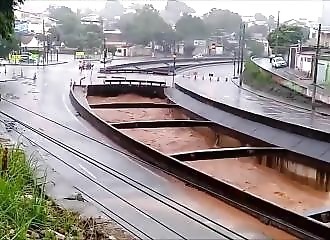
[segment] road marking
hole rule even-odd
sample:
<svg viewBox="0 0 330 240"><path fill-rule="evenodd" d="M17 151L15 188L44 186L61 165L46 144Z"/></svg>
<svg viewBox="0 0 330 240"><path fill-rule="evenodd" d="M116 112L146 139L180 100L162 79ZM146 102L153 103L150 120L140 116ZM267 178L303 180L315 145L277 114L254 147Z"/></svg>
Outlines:
<svg viewBox="0 0 330 240"><path fill-rule="evenodd" d="M66 103L65 98L66 96L63 92L62 99L63 103L65 108L66 108L67 112L71 114L72 115L74 120L78 122L84 129L89 130L80 120L70 109Z"/></svg>
<svg viewBox="0 0 330 240"><path fill-rule="evenodd" d="M80 164L79 165L81 169L82 169L88 174L95 179L97 179L95 175L94 175L87 169Z"/></svg>

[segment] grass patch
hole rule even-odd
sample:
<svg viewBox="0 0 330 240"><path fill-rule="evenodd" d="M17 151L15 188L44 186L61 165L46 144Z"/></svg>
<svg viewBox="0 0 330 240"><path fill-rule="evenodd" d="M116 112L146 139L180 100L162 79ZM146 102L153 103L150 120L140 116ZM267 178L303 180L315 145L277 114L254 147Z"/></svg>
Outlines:
<svg viewBox="0 0 330 240"><path fill-rule="evenodd" d="M32 159L28 159L23 151L17 147L9 150L7 157L8 161L8 170L2 173L0 179L0 225L1 239L25 239L29 238L56 239L56 234L59 233L71 237L81 237L83 233L79 226L79 215L59 208L50 200L46 196L44 192L44 184L38 185L36 176L34 174L36 167L36 163ZM4 148L0 147L0 152L1 166L4 153Z"/></svg>
<svg viewBox="0 0 330 240"><path fill-rule="evenodd" d="M53 239L66 239L108 239L102 232L95 228L95 223L94 219L81 219L79 214L60 208L51 200L45 195L44 184L40 184L35 175L35 171L37 167L36 161L30 158L27 158L25 153L19 148L14 148L9 150L7 155L8 163L8 167L6 172L1 171L0 182L0 239L15 239L19 240L28 239L44 239L48 240ZM0 169L1 169L4 153L4 149L1 145L0 150Z"/></svg>
<svg viewBox="0 0 330 240"><path fill-rule="evenodd" d="M244 74L244 82L250 85L254 85L263 87L274 83L272 80L271 74L263 70L250 60L245 63Z"/></svg>
<svg viewBox="0 0 330 240"><path fill-rule="evenodd" d="M272 77L270 73L264 70L259 67L253 62L250 60L245 63L244 76L244 83L252 88L257 90L261 92L264 92L274 97L279 100L287 102L295 103L307 108L310 108L311 103L311 99L307 97L281 85L272 80ZM316 106L318 107L327 108L328 106L317 101Z"/></svg>

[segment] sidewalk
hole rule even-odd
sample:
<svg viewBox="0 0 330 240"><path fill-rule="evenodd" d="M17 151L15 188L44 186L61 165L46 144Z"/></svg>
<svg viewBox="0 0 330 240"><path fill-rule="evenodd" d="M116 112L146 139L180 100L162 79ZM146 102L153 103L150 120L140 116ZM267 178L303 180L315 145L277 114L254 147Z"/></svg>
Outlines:
<svg viewBox="0 0 330 240"><path fill-rule="evenodd" d="M188 89L200 95L205 96L217 102L222 102L234 107L244 109L254 113L287 122L295 124L301 125L320 130L321 131L330 133L330 119L322 114L322 111L316 112L311 111L303 106L296 106L293 104L286 103L273 98L267 98L263 96L258 96L255 91L251 92L237 87L232 81L225 82L223 79L219 81L199 80L201 79L194 80L191 78L180 78L177 82L183 87ZM228 73L227 69L223 69L219 66L212 69L216 76L220 76L226 72Z"/></svg>
<svg viewBox="0 0 330 240"><path fill-rule="evenodd" d="M270 72L276 76L282 78L282 82L278 83L289 88L294 91L304 95L311 98L313 94L313 80L307 77L307 75L299 71L293 69L287 68L274 69L271 65L268 58L261 58L257 59L254 59L254 61L258 66L267 71ZM316 100L330 105L330 89L328 89L323 86L317 85L316 92Z"/></svg>

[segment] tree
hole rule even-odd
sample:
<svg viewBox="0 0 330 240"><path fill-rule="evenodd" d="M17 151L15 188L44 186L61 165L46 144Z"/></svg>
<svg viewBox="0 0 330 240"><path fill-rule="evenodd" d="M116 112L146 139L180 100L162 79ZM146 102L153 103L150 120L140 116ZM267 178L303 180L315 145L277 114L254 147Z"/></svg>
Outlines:
<svg viewBox="0 0 330 240"><path fill-rule="evenodd" d="M131 13L127 13L121 16L120 20L117 22L116 27L118 27L120 29L125 29L128 25L129 24L133 22L134 18L136 15L136 14L129 12Z"/></svg>
<svg viewBox="0 0 330 240"><path fill-rule="evenodd" d="M111 52L114 57L117 50L116 46L111 46L108 48L109 52Z"/></svg>
<svg viewBox="0 0 330 240"><path fill-rule="evenodd" d="M1 0L0 3L0 37L4 39L9 40L14 35L12 35L14 28L14 23L15 19L14 12L14 8L18 6L19 5L24 3L24 0Z"/></svg>
<svg viewBox="0 0 330 240"><path fill-rule="evenodd" d="M208 28L211 33L221 30L227 33L235 33L239 32L240 26L242 20L239 14L231 12L231 11L212 8L210 12L203 15L203 17L204 21Z"/></svg>
<svg viewBox="0 0 330 240"><path fill-rule="evenodd" d="M0 39L0 57L7 57L9 53L13 51L17 51L19 50L19 46L18 42L16 38L13 37L7 40L5 39Z"/></svg>
<svg viewBox="0 0 330 240"><path fill-rule="evenodd" d="M194 43L185 43L184 48L184 56L189 57L191 57L196 47L192 44Z"/></svg>
<svg viewBox="0 0 330 240"><path fill-rule="evenodd" d="M255 20L260 21L267 21L267 17L265 16L261 13L256 13L254 17L255 17Z"/></svg>
<svg viewBox="0 0 330 240"><path fill-rule="evenodd" d="M141 10L137 11L137 13L133 16L132 20L125 24L121 30L126 37L130 42L138 44L147 45L152 41L156 41L157 36L159 37L161 34L166 35L171 34L172 30L170 26L161 18L158 11L154 9L152 5L145 5Z"/></svg>
<svg viewBox="0 0 330 240"><path fill-rule="evenodd" d="M70 8L63 6L57 7L51 6L48 8L49 16L50 17L58 20L58 26L57 28L62 35L73 34L71 33L79 32L81 26L80 19L77 15L77 14L73 12Z"/></svg>
<svg viewBox="0 0 330 240"><path fill-rule="evenodd" d="M121 1L115 0L107 0L107 1L104 8L101 12L101 15L108 20L112 20L113 19L117 16L121 16L123 15L125 10L124 6L119 2Z"/></svg>
<svg viewBox="0 0 330 240"><path fill-rule="evenodd" d="M270 15L268 19L268 27L271 29L277 28L276 27L277 24L275 18L273 15Z"/></svg>
<svg viewBox="0 0 330 240"><path fill-rule="evenodd" d="M52 6L48 8L50 18L51 17L57 19L59 24L55 29L53 28L50 29L51 39L60 38L62 42L64 42L66 46L73 48L86 49L90 50L94 50L101 47L103 35L101 26L97 24L81 24L80 17L69 8L64 6L56 7Z"/></svg>
<svg viewBox="0 0 330 240"><path fill-rule="evenodd" d="M250 40L246 42L247 47L251 52L251 56L262 57L264 56L265 52L264 44L260 42L254 40Z"/></svg>
<svg viewBox="0 0 330 240"><path fill-rule="evenodd" d="M248 27L246 31L247 35L251 37L253 37L254 34L260 34L264 37L267 37L268 31L268 27L264 25L253 25L249 27Z"/></svg>
<svg viewBox="0 0 330 240"><path fill-rule="evenodd" d="M278 28L280 29L276 29L269 34L267 39L268 39L270 47L273 48L278 46L278 52L281 53L285 53L288 49L290 45L296 44L300 41L304 41L303 42L307 40L307 36L303 33L305 32L304 28L297 26L289 26L283 25Z"/></svg>
<svg viewBox="0 0 330 240"><path fill-rule="evenodd" d="M207 37L208 33L207 28L205 24L202 19L198 17L194 17L190 15L185 14L180 18L176 24L176 31L179 39L186 40L188 39L191 40Z"/></svg>
<svg viewBox="0 0 330 240"><path fill-rule="evenodd" d="M173 25L179 20L181 16L187 14L191 14L195 13L195 10L187 5L186 3L176 0L168 0L164 10L160 13L161 16L168 24Z"/></svg>

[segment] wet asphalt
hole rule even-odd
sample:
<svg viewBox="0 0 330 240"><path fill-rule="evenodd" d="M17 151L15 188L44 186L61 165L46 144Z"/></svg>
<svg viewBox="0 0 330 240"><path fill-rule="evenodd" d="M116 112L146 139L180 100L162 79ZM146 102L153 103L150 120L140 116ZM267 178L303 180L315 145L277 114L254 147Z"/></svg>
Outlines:
<svg viewBox="0 0 330 240"><path fill-rule="evenodd" d="M212 239L221 238L218 234L205 227L141 192L85 161L29 130L23 128L16 123L18 130L24 132L25 136L41 145L89 177L85 177L44 152L42 154L51 168L60 173L67 182L79 188L91 196L98 207L130 229L133 229L110 213L109 209L115 212L152 238L159 239ZM119 149L121 149L77 115L69 100L69 88L71 80L79 79L85 75L85 81L96 79L96 71L90 79L91 72L78 73L78 63L69 59L69 63L57 66L39 67L30 67L8 66L6 76L1 68L0 78L7 80L0 84L2 96L33 111L63 124L80 132ZM218 222L225 222L221 217L221 208L215 212L211 206L205 205L191 195L191 189L183 184L159 171L144 165L131 158L69 131L54 124L3 101L0 101L1 110L85 154L127 175L141 183L160 192L165 195L185 204L191 208ZM113 191L124 198L144 213L139 212L107 191L107 189ZM189 212L196 218L217 229L223 231L219 226L215 226L206 219L202 219ZM163 224L158 223L145 213L149 214ZM24 78L14 78L20 75L22 69ZM163 199L171 205L176 206L173 202ZM146 238L146 236L134 230L141 237ZM96 203L96 201L101 202L107 209ZM37 80L32 79L34 74L38 75ZM105 188L95 184L92 180L97 182ZM243 232L253 232L252 228ZM5 119L2 115L0 119Z"/></svg>
<svg viewBox="0 0 330 240"><path fill-rule="evenodd" d="M318 129L322 131L330 133L330 119L327 117L315 112L298 108L256 95L250 92L241 89L237 86L239 79L233 79L236 84L234 84L231 80L233 77L233 64L226 64L228 65L203 67L198 68L185 72L185 77L181 74L175 78L180 85L209 98L232 106L250 111L254 113L262 115L287 122L305 126L312 128ZM198 72L199 73L194 81L194 72ZM210 81L209 73L213 73L214 75ZM227 77L229 81L225 81Z"/></svg>

